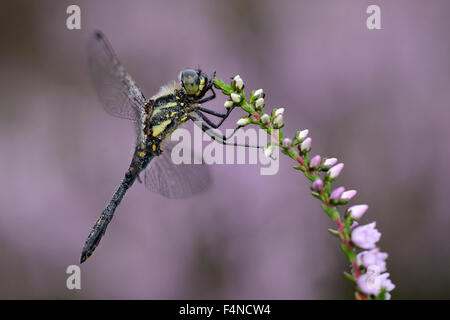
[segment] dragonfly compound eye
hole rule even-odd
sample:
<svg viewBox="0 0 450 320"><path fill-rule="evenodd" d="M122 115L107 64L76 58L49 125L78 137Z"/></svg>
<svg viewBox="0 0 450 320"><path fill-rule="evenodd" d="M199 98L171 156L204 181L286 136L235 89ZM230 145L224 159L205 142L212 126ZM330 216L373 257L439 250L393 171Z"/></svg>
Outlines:
<svg viewBox="0 0 450 320"><path fill-rule="evenodd" d="M182 86L188 95L192 95L192 96L196 95L201 91L200 84L200 77L197 71L196 71L192 69L186 69L181 72L180 79Z"/></svg>

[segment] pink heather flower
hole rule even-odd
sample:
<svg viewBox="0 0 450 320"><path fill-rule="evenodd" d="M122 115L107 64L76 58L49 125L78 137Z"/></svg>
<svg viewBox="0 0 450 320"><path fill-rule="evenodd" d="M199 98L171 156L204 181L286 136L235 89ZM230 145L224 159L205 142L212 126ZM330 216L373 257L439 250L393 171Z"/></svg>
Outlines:
<svg viewBox="0 0 450 320"><path fill-rule="evenodd" d="M361 275L357 280L357 284L360 290L364 293L369 295L372 294L376 296L380 294L382 288L385 288L388 292L394 290L395 286L389 278L389 273L384 273L380 274L380 270L375 266L371 266L367 271L367 273ZM390 300L390 294L385 297Z"/></svg>
<svg viewBox="0 0 450 320"><path fill-rule="evenodd" d="M344 167L344 165L343 163L339 163L328 170L328 177L331 179L333 179L337 178Z"/></svg>
<svg viewBox="0 0 450 320"><path fill-rule="evenodd" d="M352 226L351 224L351 229L356 229L354 228L358 227L359 223L357 221L353 221Z"/></svg>
<svg viewBox="0 0 450 320"><path fill-rule="evenodd" d="M330 194L330 199L333 201L337 202L341 197L345 190L345 188L341 186L332 191L331 196Z"/></svg>
<svg viewBox="0 0 450 320"><path fill-rule="evenodd" d="M354 229L351 234L351 239L355 245L361 248L366 249L371 249L375 248L375 244L380 240L381 234L375 227L377 222L372 222L372 223L360 226Z"/></svg>
<svg viewBox="0 0 450 320"><path fill-rule="evenodd" d="M358 219L362 217L368 209L368 205L364 204L360 205L356 205L349 208L347 212L351 215L349 216L354 219Z"/></svg>
<svg viewBox="0 0 450 320"><path fill-rule="evenodd" d="M287 148L288 147L290 146L292 142L291 139L287 138L285 138L282 143L283 147Z"/></svg>
<svg viewBox="0 0 450 320"><path fill-rule="evenodd" d="M387 259L388 255L387 253L381 252L380 252L378 248L374 249L360 252L357 256L356 258L357 260L357 264L366 268L370 268L370 266L377 266L380 273L386 271L386 264L385 260Z"/></svg>
<svg viewBox="0 0 450 320"><path fill-rule="evenodd" d="M307 138L302 142L300 147L301 151L306 151L311 147L312 139L309 137Z"/></svg>
<svg viewBox="0 0 450 320"><path fill-rule="evenodd" d="M357 191L355 190L347 190L349 191L345 191L342 195L340 200L347 201L351 200L357 193Z"/></svg>
<svg viewBox="0 0 450 320"><path fill-rule="evenodd" d="M313 189L319 191L323 188L323 183L321 179L317 179L313 182L312 187Z"/></svg>
<svg viewBox="0 0 450 320"><path fill-rule="evenodd" d="M337 159L335 158L328 158L324 160L323 167L328 168L336 164L337 163Z"/></svg>
<svg viewBox="0 0 450 320"><path fill-rule="evenodd" d="M309 165L310 167L311 168L316 168L320 165L321 159L320 155L318 155L314 156L311 160Z"/></svg>
<svg viewBox="0 0 450 320"><path fill-rule="evenodd" d="M380 275L381 281L381 287L386 289L388 292L393 290L394 288L395 290L395 286L389 278L388 278L390 274L388 273L384 273Z"/></svg>
<svg viewBox="0 0 450 320"><path fill-rule="evenodd" d="M357 284L360 290L365 294L378 296L381 290L381 285L380 287L381 282L379 276L375 271L372 270L362 275L358 278L357 283Z"/></svg>

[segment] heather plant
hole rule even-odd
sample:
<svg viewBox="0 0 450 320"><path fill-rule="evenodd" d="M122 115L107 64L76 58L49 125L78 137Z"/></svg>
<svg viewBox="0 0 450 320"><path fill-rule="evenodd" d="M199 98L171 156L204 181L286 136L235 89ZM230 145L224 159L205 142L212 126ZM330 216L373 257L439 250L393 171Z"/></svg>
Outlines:
<svg viewBox="0 0 450 320"><path fill-rule="evenodd" d="M335 157L323 157L319 155L309 156L312 149L312 140L307 129L299 130L294 137L290 138L283 133L285 108L276 108L271 111L265 109L265 94L261 88L251 92L248 98L244 91L244 82L238 74L229 85L215 77L215 87L228 97L224 104L226 108L240 107L247 115L240 118L237 124L240 128L250 125L258 126L273 137L264 149L265 156L271 157L275 147L280 148L281 152L296 162L294 169L304 174L311 183L311 194L320 201L323 210L335 224L335 229L328 229L328 232L340 241L340 247L350 262L351 270L343 274L354 286L356 300L387 300L391 297L390 292L396 287L389 278L386 267L386 261L388 254L380 251L376 244L382 235L376 228L376 222L363 225L359 225L358 221L368 211L368 204L356 204L351 206L345 211L340 208L348 204L357 194L356 190L347 190L342 186L334 186L344 167L344 163L339 163Z"/></svg>

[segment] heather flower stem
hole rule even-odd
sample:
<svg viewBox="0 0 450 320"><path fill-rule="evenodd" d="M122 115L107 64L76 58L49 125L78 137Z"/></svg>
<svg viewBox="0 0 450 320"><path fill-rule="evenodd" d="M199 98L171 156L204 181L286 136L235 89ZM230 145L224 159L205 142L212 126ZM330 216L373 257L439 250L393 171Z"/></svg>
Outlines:
<svg viewBox="0 0 450 320"><path fill-rule="evenodd" d="M279 147L282 153L294 160L297 165L293 168L300 171L313 183L311 188L313 196L321 201L322 208L336 225L336 230L329 229L329 232L341 241L341 249L346 255L351 265L351 273L344 272L344 276L355 285L355 297L360 300L375 299L389 299L388 293L394 286L386 277L390 275L385 272L383 280L386 285L375 290L368 289L359 282L361 276L367 277L367 266L362 266L358 263L357 254L360 249L352 242L352 228L358 218L364 214L367 209L367 205L352 206L342 217L337 206L344 205L356 194L356 190L345 191L343 187L332 190L331 185L337 178L344 166L342 163L338 164L336 158L323 159L318 155L310 159L308 154L311 149L311 138L307 137L308 130L299 131L293 140L286 138L282 129L284 125L283 120L284 108L275 109L269 113L264 113L264 94L262 89L252 91L249 100L244 92L244 83L240 76L235 76L230 85L215 77L213 85L229 98L224 104L226 108L237 106L249 114L237 123L241 127L251 124L256 125L267 132L267 134L273 137L273 141L268 144L264 151L267 156L271 156L275 146ZM371 236L376 230L371 225L359 227L364 229L359 232L362 244L358 244L361 248L368 249L364 245L373 245L377 240L367 243L363 242L365 236L369 231ZM380 257L387 258L387 253ZM380 238L375 232L374 236ZM367 250L362 252L368 254Z"/></svg>

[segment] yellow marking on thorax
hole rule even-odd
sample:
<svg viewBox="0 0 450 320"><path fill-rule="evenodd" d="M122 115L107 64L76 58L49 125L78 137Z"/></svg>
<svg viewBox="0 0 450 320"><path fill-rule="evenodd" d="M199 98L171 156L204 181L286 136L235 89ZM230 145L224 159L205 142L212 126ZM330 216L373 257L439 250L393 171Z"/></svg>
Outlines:
<svg viewBox="0 0 450 320"><path fill-rule="evenodd" d="M166 128L166 127L173 121L169 119L159 124L152 127L152 131L153 131L152 135L155 137L156 137L163 132Z"/></svg>
<svg viewBox="0 0 450 320"><path fill-rule="evenodd" d="M168 103L158 108L168 108L177 106L178 103L176 102L172 102Z"/></svg>
<svg viewBox="0 0 450 320"><path fill-rule="evenodd" d="M157 114L162 111L162 110L158 108L159 109L155 109L151 115L151 119L152 118Z"/></svg>
<svg viewBox="0 0 450 320"><path fill-rule="evenodd" d="M199 85L199 89L196 94L197 95L199 95L204 88L205 86L205 78L202 78Z"/></svg>
<svg viewBox="0 0 450 320"><path fill-rule="evenodd" d="M139 153L140 158L141 157L145 157L146 153L142 151L142 152Z"/></svg>
<svg viewBox="0 0 450 320"><path fill-rule="evenodd" d="M157 114L161 112L163 108L169 108L177 106L177 102L172 102L168 103L164 105L154 109L154 110L151 115L151 119L153 119Z"/></svg>
<svg viewBox="0 0 450 320"><path fill-rule="evenodd" d="M156 146L154 143L152 146L152 150L155 151L156 151Z"/></svg>
<svg viewBox="0 0 450 320"><path fill-rule="evenodd" d="M188 118L185 116L181 118L181 121L184 121Z"/></svg>

